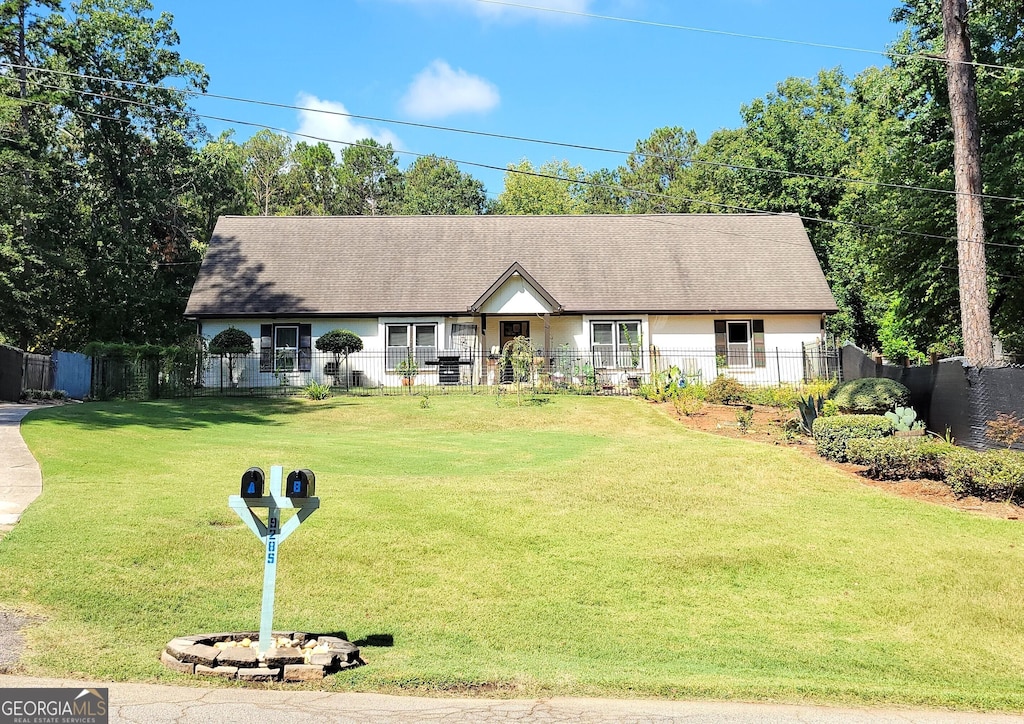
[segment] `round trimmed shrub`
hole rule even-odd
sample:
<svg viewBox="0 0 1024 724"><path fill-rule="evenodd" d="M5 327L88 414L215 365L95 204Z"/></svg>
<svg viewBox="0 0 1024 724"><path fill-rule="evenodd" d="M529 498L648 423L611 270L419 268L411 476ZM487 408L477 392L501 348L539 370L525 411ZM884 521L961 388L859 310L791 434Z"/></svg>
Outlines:
<svg viewBox="0 0 1024 724"><path fill-rule="evenodd" d="M817 453L821 456L837 462L847 462L847 445L850 440L862 438L867 439L884 437L893 433L893 423L882 415L840 415L832 417L819 417L815 419L812 428Z"/></svg>
<svg viewBox="0 0 1024 724"><path fill-rule="evenodd" d="M253 351L253 338L243 330L233 327L229 327L216 335L211 341L209 347L210 353L214 355L237 355L248 354Z"/></svg>
<svg viewBox="0 0 1024 724"><path fill-rule="evenodd" d="M880 414L897 406L906 406L909 401L910 391L905 385L888 378L862 378L843 383L834 388L830 394L829 399L833 400L842 412L857 414Z"/></svg>
<svg viewBox="0 0 1024 724"><path fill-rule="evenodd" d="M350 353L361 351L364 345L362 339L352 331L340 329L334 329L320 336L315 343L316 350L342 355L347 357Z"/></svg>

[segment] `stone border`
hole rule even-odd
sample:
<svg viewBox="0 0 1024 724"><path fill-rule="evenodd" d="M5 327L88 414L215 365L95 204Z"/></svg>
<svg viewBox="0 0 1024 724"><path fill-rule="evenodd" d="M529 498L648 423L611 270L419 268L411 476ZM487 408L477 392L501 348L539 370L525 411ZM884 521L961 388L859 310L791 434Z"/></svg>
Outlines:
<svg viewBox="0 0 1024 724"><path fill-rule="evenodd" d="M259 655L253 643L258 641L259 632L238 632L205 634L177 637L168 642L160 657L161 662L172 670L190 675L256 682L274 681L295 682L319 680L328 675L364 664L357 645L336 636L296 632L274 631L272 635L277 645L270 648L264 657ZM251 645L242 645L247 638Z"/></svg>

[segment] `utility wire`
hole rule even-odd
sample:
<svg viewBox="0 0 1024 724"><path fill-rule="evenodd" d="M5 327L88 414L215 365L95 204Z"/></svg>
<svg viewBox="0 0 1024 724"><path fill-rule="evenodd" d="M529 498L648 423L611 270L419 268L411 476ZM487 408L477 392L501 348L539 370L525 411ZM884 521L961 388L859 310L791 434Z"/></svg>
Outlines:
<svg viewBox="0 0 1024 724"><path fill-rule="evenodd" d="M949 241L960 241L954 237L849 221L844 221L788 212L766 210L664 193L631 188L584 179L569 179L536 171L526 171L508 166L499 166L480 162L449 159L457 164L509 173L549 179L610 190L620 194L630 194L693 203L735 212L769 215L795 215L806 221L856 228L860 230L879 231L898 235ZM373 146L303 133L295 132L265 124L181 110L182 115L259 128L302 138L354 147L373 149ZM166 112L165 107L154 104L99 92L63 88L36 83L44 87L68 90L76 94L123 102ZM1022 245L964 239L965 243L980 243L989 246L1019 249ZM420 158L431 155L398 149L391 149L396 153Z"/></svg>
<svg viewBox="0 0 1024 724"><path fill-rule="evenodd" d="M123 84L157 90L180 92L191 96L217 99L274 108L363 120L372 122L468 135L510 141L544 145L586 151L628 156L638 152L604 147L453 127L345 112L321 108L314 108L284 103L190 90L120 79L0 62L0 67L21 68L75 78ZM954 190L907 184L892 183L739 164L712 161L668 154L646 153L641 155L666 161L742 171L759 172L782 176L805 178L848 184L857 184L882 188L916 191L954 196L970 194ZM1024 198L1020 197L989 194L979 194L980 199L1024 203ZM63 90L73 90L58 86L32 81L41 87Z"/></svg>
<svg viewBox="0 0 1024 724"><path fill-rule="evenodd" d="M945 57L926 53L902 53L807 41L712 29L669 23L591 13L560 8L545 7L503 0L474 0L482 4L508 7L563 15L684 31L755 40L874 55L892 58L926 60L945 64L954 63L996 70L1024 71L1023 67L967 61L952 60Z"/></svg>

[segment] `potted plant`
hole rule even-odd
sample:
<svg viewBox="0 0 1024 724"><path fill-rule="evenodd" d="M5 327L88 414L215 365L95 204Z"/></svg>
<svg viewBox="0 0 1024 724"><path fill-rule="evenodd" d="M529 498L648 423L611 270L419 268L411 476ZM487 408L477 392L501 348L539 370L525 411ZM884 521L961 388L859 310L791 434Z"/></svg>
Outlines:
<svg viewBox="0 0 1024 724"><path fill-rule="evenodd" d="M411 386L415 377L418 373L418 365L411 356L399 362L395 369L396 373L402 377L402 382L403 386Z"/></svg>

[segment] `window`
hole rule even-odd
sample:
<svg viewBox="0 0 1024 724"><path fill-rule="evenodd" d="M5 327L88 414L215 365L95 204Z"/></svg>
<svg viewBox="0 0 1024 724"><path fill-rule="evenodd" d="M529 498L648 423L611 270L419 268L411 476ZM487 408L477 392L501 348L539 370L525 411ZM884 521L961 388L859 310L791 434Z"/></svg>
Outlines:
<svg viewBox="0 0 1024 724"><path fill-rule="evenodd" d="M279 372L310 371L312 351L311 324L261 324L260 361L260 372Z"/></svg>
<svg viewBox="0 0 1024 724"><path fill-rule="evenodd" d="M386 361L388 370L394 370L402 361L412 357L419 368L424 366L427 361L437 360L437 339L436 324L431 323L415 324L386 324Z"/></svg>
<svg viewBox="0 0 1024 724"><path fill-rule="evenodd" d="M595 321L591 323L591 347L594 358L594 366L598 368L640 368L643 362L640 323L637 319L627 321Z"/></svg>
<svg viewBox="0 0 1024 724"><path fill-rule="evenodd" d="M714 324L716 341L716 357L720 367L733 368L765 367L764 320L716 320Z"/></svg>

